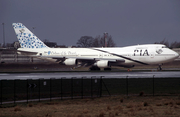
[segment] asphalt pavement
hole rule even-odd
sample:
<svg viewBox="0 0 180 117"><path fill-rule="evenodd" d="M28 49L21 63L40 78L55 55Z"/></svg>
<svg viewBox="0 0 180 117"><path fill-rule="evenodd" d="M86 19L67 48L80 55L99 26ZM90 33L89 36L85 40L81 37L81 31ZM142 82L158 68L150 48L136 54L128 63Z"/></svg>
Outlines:
<svg viewBox="0 0 180 117"><path fill-rule="evenodd" d="M38 79L42 78L46 79L55 78L57 79L62 78L83 78L81 77L88 78L95 77L100 78L102 76L104 78L127 78L125 77L132 78L152 78L154 76L156 78L172 78L177 77L175 78L180 78L180 72L178 71L157 71L147 72L141 71L143 72L68 72L50 73L1 73L0 76L0 80L7 80L18 79L22 80L27 79Z"/></svg>

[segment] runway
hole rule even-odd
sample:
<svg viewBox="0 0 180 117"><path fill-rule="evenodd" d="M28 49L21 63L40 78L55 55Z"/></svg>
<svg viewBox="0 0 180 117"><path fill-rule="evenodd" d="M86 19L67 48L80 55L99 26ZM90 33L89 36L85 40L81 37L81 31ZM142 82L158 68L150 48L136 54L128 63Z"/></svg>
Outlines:
<svg viewBox="0 0 180 117"><path fill-rule="evenodd" d="M63 78L73 78L71 77L78 78L83 78L81 77L89 78L94 77L101 78L99 77L103 76L103 78L127 78L125 77L132 78L152 78L154 76L156 78L172 78L177 77L175 78L180 78L180 72L178 71L161 71L156 72L68 72L50 73L13 73L15 74L8 73L4 73L0 74L0 80L9 80L18 79L22 80L27 79L37 79L41 78L46 79L54 78L58 79Z"/></svg>

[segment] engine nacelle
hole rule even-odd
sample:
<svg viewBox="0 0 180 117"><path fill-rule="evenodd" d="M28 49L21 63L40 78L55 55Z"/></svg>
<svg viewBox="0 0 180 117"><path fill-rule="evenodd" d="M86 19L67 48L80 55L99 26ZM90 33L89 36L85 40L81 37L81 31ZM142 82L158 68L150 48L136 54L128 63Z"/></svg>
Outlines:
<svg viewBox="0 0 180 117"><path fill-rule="evenodd" d="M99 60L101 61L97 61L95 65L98 67L103 68L110 67L109 61L105 60Z"/></svg>
<svg viewBox="0 0 180 117"><path fill-rule="evenodd" d="M72 58L68 59L66 59L63 63L66 65L77 65L77 60Z"/></svg>

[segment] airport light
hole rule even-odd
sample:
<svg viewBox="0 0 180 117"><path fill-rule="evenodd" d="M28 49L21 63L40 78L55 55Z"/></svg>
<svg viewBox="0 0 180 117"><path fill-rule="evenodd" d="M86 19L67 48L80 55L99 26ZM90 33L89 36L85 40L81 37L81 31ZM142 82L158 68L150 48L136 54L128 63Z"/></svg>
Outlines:
<svg viewBox="0 0 180 117"><path fill-rule="evenodd" d="M33 29L33 33L34 35L34 31L36 27L32 27Z"/></svg>
<svg viewBox="0 0 180 117"><path fill-rule="evenodd" d="M3 27L3 46L5 49L5 32L4 27L4 23L2 23Z"/></svg>
<svg viewBox="0 0 180 117"><path fill-rule="evenodd" d="M104 34L104 47L107 47L107 39L108 33L106 31Z"/></svg>

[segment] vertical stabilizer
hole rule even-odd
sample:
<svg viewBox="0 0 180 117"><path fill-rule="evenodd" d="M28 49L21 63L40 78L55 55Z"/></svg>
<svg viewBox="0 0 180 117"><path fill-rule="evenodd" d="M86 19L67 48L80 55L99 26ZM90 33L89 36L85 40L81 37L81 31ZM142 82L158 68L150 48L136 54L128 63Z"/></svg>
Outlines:
<svg viewBox="0 0 180 117"><path fill-rule="evenodd" d="M48 46L47 46L37 37L29 30L21 23L13 23L12 25L14 29L17 36L19 42L21 46L21 48L48 48Z"/></svg>

